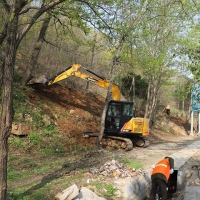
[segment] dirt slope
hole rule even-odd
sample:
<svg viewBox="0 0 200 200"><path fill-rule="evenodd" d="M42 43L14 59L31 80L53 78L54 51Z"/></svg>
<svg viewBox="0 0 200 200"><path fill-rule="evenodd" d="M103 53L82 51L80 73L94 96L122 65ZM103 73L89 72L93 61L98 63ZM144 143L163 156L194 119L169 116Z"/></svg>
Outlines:
<svg viewBox="0 0 200 200"><path fill-rule="evenodd" d="M95 141L94 139L89 140L82 137L83 132L90 131L98 131L99 129L100 121L105 99L98 95L93 94L89 92L88 93L84 93L80 91L70 87L62 86L58 84L55 84L51 86L34 85L34 89L35 89L34 93L28 93L29 97L32 104L36 104L40 100L46 101L51 106L46 106L46 103L42 103L44 114L50 115L55 123L63 133L65 133L65 138L67 141L70 137L72 141L84 146L89 145L94 145Z"/></svg>
<svg viewBox="0 0 200 200"><path fill-rule="evenodd" d="M53 84L55 85L49 86L34 85L35 92L29 94L30 100L34 105L38 100L42 99L52 103L53 105L51 110L43 105L44 113L47 113L48 115L52 115L60 129L65 133L69 135L78 143L84 146L89 145L93 145L95 141L93 140L87 140L82 137L82 133L86 131L99 131L100 127L100 121L105 99L99 95L91 93L85 93L76 89L66 86L62 86L58 84ZM151 128L149 137L152 143L158 143L168 141L176 141L181 138L187 138L190 133L190 124L186 122L185 118L180 118L172 115L168 116L164 113L160 113L158 117L160 121L155 121L154 126Z"/></svg>

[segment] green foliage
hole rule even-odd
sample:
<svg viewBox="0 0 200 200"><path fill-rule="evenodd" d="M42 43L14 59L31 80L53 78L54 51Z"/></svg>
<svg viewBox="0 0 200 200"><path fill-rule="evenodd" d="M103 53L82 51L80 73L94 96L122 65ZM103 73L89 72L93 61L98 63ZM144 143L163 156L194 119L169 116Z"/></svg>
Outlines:
<svg viewBox="0 0 200 200"><path fill-rule="evenodd" d="M130 159L127 163L126 161L126 164L128 167L138 169L142 167L142 164L140 162L134 161L130 161Z"/></svg>
<svg viewBox="0 0 200 200"><path fill-rule="evenodd" d="M193 38L194 39L189 42L188 40L187 47L183 48L183 50L182 50L188 57L190 61L189 66L188 64L188 69L192 72L193 76L194 79L199 80L200 80L200 67L199 69L200 61L200 53L199 36L199 28L195 27L194 30L193 28L189 34L189 36ZM195 37L196 40L194 40Z"/></svg>
<svg viewBox="0 0 200 200"><path fill-rule="evenodd" d="M26 103L25 102L27 101L27 97L24 93L24 91L19 88L20 89L15 89L13 95L13 107L16 114L17 112L16 117L17 115L17 114L21 113L27 109Z"/></svg>
<svg viewBox="0 0 200 200"><path fill-rule="evenodd" d="M56 126L52 124L51 124L47 126L46 129L43 130L42 135L45 136L51 136L58 131L56 128Z"/></svg>
<svg viewBox="0 0 200 200"><path fill-rule="evenodd" d="M88 184L95 186L99 195L102 195L106 197L110 197L115 196L115 193L117 190L118 189L112 186L114 185L110 184L105 184L104 182L98 181L93 181Z"/></svg>
<svg viewBox="0 0 200 200"><path fill-rule="evenodd" d="M199 69L200 61L200 46L196 46L198 47L188 47L186 51L185 52L188 56L191 62L190 63L188 66L188 68L192 73L194 77L194 79L198 79L196 80L200 79L200 67Z"/></svg>
<svg viewBox="0 0 200 200"><path fill-rule="evenodd" d="M51 148L40 148L39 152L45 155L51 155L55 153L57 151L55 149L50 147Z"/></svg>
<svg viewBox="0 0 200 200"><path fill-rule="evenodd" d="M40 148L39 152L43 154L48 155L56 154L58 157L59 155L62 156L65 151L66 153L66 150L64 144L60 143L58 139L57 141L54 136L54 138L52 142L49 147L44 146L41 144L40 143Z"/></svg>
<svg viewBox="0 0 200 200"><path fill-rule="evenodd" d="M186 60L184 64L187 68L188 72L187 72L188 74L192 73L192 79L195 80L199 80L200 78L200 67L199 69L200 61L200 47L199 42L200 38L199 35L199 31L200 31L198 23L194 23L194 26L188 28L184 35L183 34L180 41L181 43L181 45L179 49L179 53L178 55L183 61L186 57Z"/></svg>
<svg viewBox="0 0 200 200"><path fill-rule="evenodd" d="M14 72L14 82L16 83L20 83L22 78L22 75L16 72Z"/></svg>
<svg viewBox="0 0 200 200"><path fill-rule="evenodd" d="M142 164L140 162L136 161L132 161L128 158L125 156L121 156L123 157L116 157L115 159L122 163L125 163L128 167L138 169L142 167Z"/></svg>
<svg viewBox="0 0 200 200"><path fill-rule="evenodd" d="M32 118L33 116L33 122L32 123L37 127L43 127L43 122L41 120L42 115L41 114L40 110L39 110L37 111L36 111L32 113L31 114Z"/></svg>
<svg viewBox="0 0 200 200"><path fill-rule="evenodd" d="M16 147L24 149L22 148L24 148L24 144L23 143L25 139L23 138L17 137L13 137L8 140L9 145L12 145L12 147L16 148Z"/></svg>
<svg viewBox="0 0 200 200"><path fill-rule="evenodd" d="M16 160L17 158L17 156L16 155L12 155L9 160L12 161Z"/></svg>
<svg viewBox="0 0 200 200"><path fill-rule="evenodd" d="M28 87L25 86L21 87L15 88L13 95L13 105L15 113L14 118L16 121L23 122L25 121L25 116L28 115L29 115L32 120L28 121L26 121L26 123L31 124L37 127L43 127L45 126L41 119L42 117L42 113L41 115L42 110L42 106L40 101L37 102L37 105L33 111L33 109L30 104L27 96L25 93L25 91L29 91L31 89ZM50 128L46 128L49 130L50 130Z"/></svg>
<svg viewBox="0 0 200 200"><path fill-rule="evenodd" d="M71 147L74 151L75 152L84 150L85 148L81 145L74 142L72 142Z"/></svg>
<svg viewBox="0 0 200 200"><path fill-rule="evenodd" d="M28 138L32 144L37 145L41 143L42 139L41 140L41 135L38 133L34 132L30 134L29 133Z"/></svg>
<svg viewBox="0 0 200 200"><path fill-rule="evenodd" d="M46 166L40 167L41 166L36 167L35 166L33 171L35 175L45 174L46 173L50 171L50 166L48 165L44 165Z"/></svg>
<svg viewBox="0 0 200 200"><path fill-rule="evenodd" d="M46 200L55 199L55 193L49 191L53 190L54 192L54 186L57 185L58 185L59 188L66 188L70 186L69 183L69 182L73 182L77 180L79 180L83 178L83 173L80 172L79 174L71 176L66 177L66 179L60 179L53 177L56 179L52 180L53 176L52 177L50 176L43 180L42 182L40 181L36 184L35 182L34 185L27 185L23 187L18 187L9 192L8 195L12 197L12 199L19 200L41 200L39 199ZM38 173L44 173L44 171L35 169L34 172Z"/></svg>
<svg viewBox="0 0 200 200"><path fill-rule="evenodd" d="M26 158L21 158L21 163L25 170L26 169L30 169L30 170L35 168L38 167L38 164L33 160L29 158L24 157Z"/></svg>
<svg viewBox="0 0 200 200"><path fill-rule="evenodd" d="M172 94L173 96L177 101L190 100L191 96L191 85L188 81L188 83L185 83L181 85L182 84L178 83L175 90L173 94Z"/></svg>
<svg viewBox="0 0 200 200"><path fill-rule="evenodd" d="M19 189L11 192L9 193L8 193L13 200L41 200L39 199L46 200L54 199L54 194L49 193L49 187L44 187L46 188L38 188L38 190L34 191L27 190L27 192L23 192Z"/></svg>
<svg viewBox="0 0 200 200"><path fill-rule="evenodd" d="M7 175L8 181L9 182L16 182L24 178L29 176L30 172L28 171L23 171L22 173L22 171L18 169L17 171L14 167L14 166L9 165L8 168L7 172L8 171Z"/></svg>
<svg viewBox="0 0 200 200"><path fill-rule="evenodd" d="M23 91L18 90L18 92L17 90L15 94L14 92L14 98L15 102L18 102L19 104L20 101L25 102L27 100L27 96L25 95ZM15 105L15 104L14 103L14 105Z"/></svg>
<svg viewBox="0 0 200 200"><path fill-rule="evenodd" d="M135 75L135 95L140 98L145 99L147 98L147 94L148 84L147 80L143 78L139 75ZM129 99L132 99L133 95L133 90L130 90L130 89L132 85L132 78L133 74L128 74L128 75L121 78L121 91L123 95Z"/></svg>
<svg viewBox="0 0 200 200"><path fill-rule="evenodd" d="M12 172L8 167L8 172L7 177L9 181L17 181L21 179L22 177L22 175L20 171L18 171L18 172L14 170Z"/></svg>
<svg viewBox="0 0 200 200"><path fill-rule="evenodd" d="M106 184L105 186L105 190L107 190L103 192L103 195L109 197L115 196L115 194L118 189L112 186L114 185L111 184Z"/></svg>
<svg viewBox="0 0 200 200"><path fill-rule="evenodd" d="M103 186L103 183L100 181L93 181L89 184L95 186L99 192L102 188Z"/></svg>

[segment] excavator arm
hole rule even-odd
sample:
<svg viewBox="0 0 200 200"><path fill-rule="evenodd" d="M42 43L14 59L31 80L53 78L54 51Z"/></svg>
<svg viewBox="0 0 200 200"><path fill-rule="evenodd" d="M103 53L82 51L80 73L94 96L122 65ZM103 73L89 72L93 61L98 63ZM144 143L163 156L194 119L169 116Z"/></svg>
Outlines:
<svg viewBox="0 0 200 200"><path fill-rule="evenodd" d="M48 79L44 76L35 77L28 82L29 86L31 84L40 83L48 85L56 84L55 83L68 78L72 76L75 76L79 78L83 79L99 86L103 88L108 89L109 86L111 82L109 81L111 80L105 79L105 78L98 75L82 66L78 64L75 64L70 67L59 73L57 75L50 79ZM112 83L112 95L114 100L120 100L120 91L118 85ZM82 73L80 70L80 68L84 68L83 69L91 74L92 74L92 76L88 74Z"/></svg>

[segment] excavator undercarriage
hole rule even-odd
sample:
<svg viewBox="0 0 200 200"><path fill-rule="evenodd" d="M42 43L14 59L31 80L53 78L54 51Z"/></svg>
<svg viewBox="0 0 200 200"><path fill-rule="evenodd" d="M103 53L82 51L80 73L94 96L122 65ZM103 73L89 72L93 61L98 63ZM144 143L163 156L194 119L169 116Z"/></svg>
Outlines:
<svg viewBox="0 0 200 200"><path fill-rule="evenodd" d="M144 148L149 146L150 142L148 138L147 137L133 136L129 138L125 137L112 136L108 136L104 134L104 135L100 143L102 146L103 147L111 149L121 149L125 151L127 151L132 150L134 146L137 147L142 147ZM97 132L85 132L83 135L83 137L87 138L92 137L98 137L99 135L99 133Z"/></svg>

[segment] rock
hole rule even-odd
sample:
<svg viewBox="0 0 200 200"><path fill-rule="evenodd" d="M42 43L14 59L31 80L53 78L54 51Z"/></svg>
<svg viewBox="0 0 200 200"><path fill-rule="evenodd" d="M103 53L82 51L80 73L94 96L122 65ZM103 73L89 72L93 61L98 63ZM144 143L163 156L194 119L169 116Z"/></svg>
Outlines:
<svg viewBox="0 0 200 200"><path fill-rule="evenodd" d="M29 125L16 122L15 121L12 125L11 133L15 135L27 135L33 132L35 129L33 126Z"/></svg>
<svg viewBox="0 0 200 200"><path fill-rule="evenodd" d="M85 187L82 187L80 191L79 190L76 184L74 184L60 193L59 193L55 196L56 200L106 200L105 198L101 197L99 197L93 192L89 189ZM95 190L95 186L91 186L93 185L90 186L88 187Z"/></svg>
<svg viewBox="0 0 200 200"><path fill-rule="evenodd" d="M75 112L76 111L72 109L68 112L71 114Z"/></svg>
<svg viewBox="0 0 200 200"><path fill-rule="evenodd" d="M78 196L72 200L106 200L105 198L101 197L99 197L93 192L87 188L86 187L82 187Z"/></svg>
<svg viewBox="0 0 200 200"><path fill-rule="evenodd" d="M51 118L47 115L43 115L42 118L42 122L47 126L51 125Z"/></svg>
<svg viewBox="0 0 200 200"><path fill-rule="evenodd" d="M64 190L60 193L59 193L55 196L56 200L71 200L75 198L79 193L79 189L76 184L74 184L68 188Z"/></svg>

